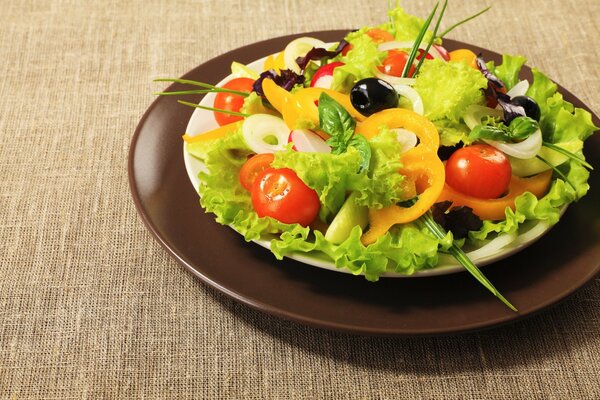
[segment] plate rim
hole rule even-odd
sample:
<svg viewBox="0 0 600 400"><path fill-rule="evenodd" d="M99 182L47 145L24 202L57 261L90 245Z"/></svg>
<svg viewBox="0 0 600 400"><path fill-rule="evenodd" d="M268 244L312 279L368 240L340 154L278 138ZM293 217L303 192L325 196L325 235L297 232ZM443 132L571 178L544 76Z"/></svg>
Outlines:
<svg viewBox="0 0 600 400"><path fill-rule="evenodd" d="M452 329L442 329L438 328L407 330L400 330L396 328L368 327L330 321L282 310L266 302L244 296L216 281L193 265L183 256L170 247L167 240L158 231L144 206L135 178L135 154L144 124L159 105L162 100L159 96L150 105L143 114L137 125L132 138L128 154L127 168L129 185L136 209L144 224L159 243L175 260L203 282L220 292L235 300L257 310L288 320L295 321L310 326L318 328L356 334L383 336L401 336L405 337L424 336L438 336L459 334L493 328L519 321L537 314L565 300L572 294L593 281L600 273L600 264L590 269L584 278L576 285L565 288L560 295L547 299L525 313L499 315L495 318L477 322L468 323ZM350 30L320 30L280 36L248 44L228 51L204 62L187 71L181 78L187 78L199 69L206 68L209 63L218 63L229 58L234 54L242 50L285 40L289 41L298 37L310 35L344 34ZM553 80L563 95L578 100L583 108L591 113L593 121L598 125L598 116L585 104L560 84ZM446 43L465 45L474 49L499 54L494 51L485 49L459 40L446 39Z"/></svg>

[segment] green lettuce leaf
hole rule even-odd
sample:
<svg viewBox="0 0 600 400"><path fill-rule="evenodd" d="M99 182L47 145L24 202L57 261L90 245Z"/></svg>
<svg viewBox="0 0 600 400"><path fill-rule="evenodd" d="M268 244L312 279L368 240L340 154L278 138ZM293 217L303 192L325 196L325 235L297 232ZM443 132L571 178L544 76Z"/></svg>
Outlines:
<svg viewBox="0 0 600 400"><path fill-rule="evenodd" d="M345 55L338 59L346 65L335 68L333 75L332 89L344 93L348 93L356 81L373 76L372 70L379 65L386 56L386 52L379 51L375 42L366 34L367 28L362 28L360 31L350 33L346 36L346 40L352 45L352 49Z"/></svg>
<svg viewBox="0 0 600 400"><path fill-rule="evenodd" d="M503 82L509 91L519 80L519 74L522 67L525 63L527 61L525 57L520 56L502 55L502 64L490 70L497 77Z"/></svg>
<svg viewBox="0 0 600 400"><path fill-rule="evenodd" d="M446 62L436 59L424 61L415 83L414 88L422 98L426 117L433 121L444 119L455 122L459 121L467 107L474 104L483 104L484 98L481 90L487 88L487 79L478 71L461 62Z"/></svg>

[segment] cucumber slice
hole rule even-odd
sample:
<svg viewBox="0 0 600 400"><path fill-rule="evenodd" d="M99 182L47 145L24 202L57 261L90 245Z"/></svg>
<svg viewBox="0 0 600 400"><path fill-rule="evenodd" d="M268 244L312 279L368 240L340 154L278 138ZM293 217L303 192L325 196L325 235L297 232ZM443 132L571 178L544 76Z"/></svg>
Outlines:
<svg viewBox="0 0 600 400"><path fill-rule="evenodd" d="M354 200L357 194L356 192L352 192L348 197L328 228L325 234L325 239L335 244L340 244L348 238L353 228L358 225L363 229L368 225L368 207L357 205Z"/></svg>
<svg viewBox="0 0 600 400"><path fill-rule="evenodd" d="M513 174L520 177L525 177L534 175L545 171L550 168L547 164L536 158L528 159L520 159L509 156ZM568 160L568 157L552 149L543 146L537 154L554 166L560 165ZM557 143L556 145L564 149L574 153L580 150L581 146L579 142L567 142L563 143Z"/></svg>

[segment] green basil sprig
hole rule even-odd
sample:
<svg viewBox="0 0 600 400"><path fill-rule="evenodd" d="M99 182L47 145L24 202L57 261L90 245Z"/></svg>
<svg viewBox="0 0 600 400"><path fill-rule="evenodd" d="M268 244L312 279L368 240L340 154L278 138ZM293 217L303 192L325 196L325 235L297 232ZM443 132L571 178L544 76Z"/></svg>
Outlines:
<svg viewBox="0 0 600 400"><path fill-rule="evenodd" d="M521 116L512 120L508 126L502 123L497 123L489 125L477 125L469 134L469 138L473 140L482 139L487 139L508 142L512 142L524 140L539 129L538 122L529 117Z"/></svg>
<svg viewBox="0 0 600 400"><path fill-rule="evenodd" d="M368 170L370 164L371 154L371 149L366 139L361 135L355 135L356 122L343 106L338 103L331 97L325 93L321 93L318 104L319 121L321 129L330 136L326 143L332 147L332 154L341 154L345 152L349 146L355 147L361 156L360 171Z"/></svg>

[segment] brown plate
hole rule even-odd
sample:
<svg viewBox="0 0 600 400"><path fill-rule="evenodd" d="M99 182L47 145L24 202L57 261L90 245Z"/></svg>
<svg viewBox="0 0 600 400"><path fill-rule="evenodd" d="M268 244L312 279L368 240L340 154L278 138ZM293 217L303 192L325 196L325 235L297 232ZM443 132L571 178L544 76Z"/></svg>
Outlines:
<svg viewBox="0 0 600 400"><path fill-rule="evenodd" d="M587 196L569 208L559 223L540 240L520 253L485 267L485 274L495 285L521 312L512 313L467 273L414 279L382 279L374 284L362 278L313 267L288 259L277 261L269 251L253 243L247 243L231 228L217 224L199 205L198 195L190 184L183 161L181 136L194 109L178 104L173 97L160 97L152 104L139 123L132 140L129 157L129 180L134 202L145 224L164 248L179 262L207 284L243 303L274 315L313 326L363 334L392 335L427 335L457 333L490 327L521 319L560 301L594 278L600 270L600 135L596 134L585 143L586 157L595 168L590 178L591 189ZM186 74L184 78L216 83L229 74L231 61L248 63L265 55L279 51L291 40L300 36L313 36L328 42L338 41L347 31L322 31L276 38L240 48L208 61ZM466 47L500 63L500 54L452 40L444 40L449 50ZM559 87L566 99L579 107L588 108L564 88ZM198 102L201 97L188 95L186 100ZM183 86L175 83L168 90L182 90ZM594 124L600 125L598 117L594 116Z"/></svg>

